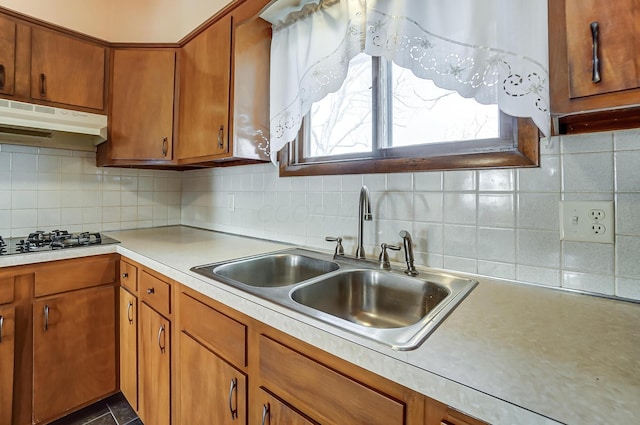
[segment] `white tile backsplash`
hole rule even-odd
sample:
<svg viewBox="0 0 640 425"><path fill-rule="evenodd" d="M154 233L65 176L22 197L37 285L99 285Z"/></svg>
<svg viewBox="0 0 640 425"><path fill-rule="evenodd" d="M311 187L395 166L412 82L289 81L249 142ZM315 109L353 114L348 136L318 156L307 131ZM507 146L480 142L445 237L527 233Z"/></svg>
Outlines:
<svg viewBox="0 0 640 425"><path fill-rule="evenodd" d="M65 228L71 231L91 231L116 230L154 225L180 224L181 218L181 187L182 177L181 172L108 168L95 167L95 153L30 147L1 144L0 149L0 234L4 237L19 237L37 229L46 231L56 228ZM143 178L143 186L148 192L141 193L138 188L138 180ZM139 214L139 205L147 207Z"/></svg>
<svg viewBox="0 0 640 425"><path fill-rule="evenodd" d="M401 243L398 233L402 228L412 231L417 264L552 286L558 286L640 300L640 129L575 136L563 136L540 140L541 167L512 170L480 170L279 178L275 166L266 164L178 172L95 167L95 155L90 153L0 145L0 202L0 234L20 236L36 227L56 223L71 230L113 230L173 224L190 225L332 250L334 245L324 240L327 235L342 236L346 252L353 253L356 246L358 195L362 183L370 189L374 221L365 223L365 248L369 257L378 257L380 242ZM616 200L616 241L615 245L560 241L558 227L559 200ZM235 195L235 209L232 213L226 205L229 192ZM392 252L392 259L403 262L403 253Z"/></svg>
<svg viewBox="0 0 640 425"><path fill-rule="evenodd" d="M187 171L182 174L182 224L262 237L333 250L333 244L324 241L325 235L342 236L346 251L353 254L357 230L358 191L362 183L367 185L371 192L374 222L365 222L365 246L370 257L378 256L380 242L401 243L398 232L402 227L412 231L416 262L426 266L444 268L552 286L558 286L640 300L640 209L638 203L640 188L640 130L574 135L540 140L541 167L512 170L492 170L360 175L288 178L279 178L275 167L270 164L236 167L233 172L226 168L213 171ZM559 241L559 200L616 200L616 245ZM217 205L224 201L205 197L212 190L229 190L212 188L216 176L224 176L231 181L249 173L257 194L264 195L264 202L254 200L251 205L237 204L235 214L242 218L242 225L233 224L227 215L221 215ZM303 180L306 188L305 207L296 206L295 220L286 210L274 210L274 192L288 186L295 197ZM393 252L393 259L403 261L402 254ZM289 221L284 225L274 214Z"/></svg>

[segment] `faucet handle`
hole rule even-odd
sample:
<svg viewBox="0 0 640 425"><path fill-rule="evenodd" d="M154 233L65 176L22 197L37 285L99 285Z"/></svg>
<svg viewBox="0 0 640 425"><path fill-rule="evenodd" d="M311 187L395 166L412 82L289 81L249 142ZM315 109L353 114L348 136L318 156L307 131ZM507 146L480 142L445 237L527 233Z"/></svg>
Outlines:
<svg viewBox="0 0 640 425"><path fill-rule="evenodd" d="M326 235L325 240L329 242L337 242L334 254L334 256L344 256L344 249L342 245L342 237L337 237L327 236Z"/></svg>
<svg viewBox="0 0 640 425"><path fill-rule="evenodd" d="M387 270L391 270L390 262L387 249L398 251L402 248L396 245L392 245L385 243L381 243L381 252L379 258L379 264L381 269Z"/></svg>

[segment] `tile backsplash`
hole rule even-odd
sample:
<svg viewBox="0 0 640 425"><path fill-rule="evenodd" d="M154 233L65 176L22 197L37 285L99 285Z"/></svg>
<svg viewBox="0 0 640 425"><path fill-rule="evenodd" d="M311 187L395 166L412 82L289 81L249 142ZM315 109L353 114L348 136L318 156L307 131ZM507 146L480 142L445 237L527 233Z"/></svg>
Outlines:
<svg viewBox="0 0 640 425"><path fill-rule="evenodd" d="M370 188L374 220L364 224L366 255L377 258L380 243L400 243L399 230L411 231L417 264L640 300L640 130L547 138L541 141L541 168L279 178L276 167L266 164L178 172L96 167L93 153L0 144L0 236L23 236L34 228L102 231L181 224L333 250L325 236L342 236L346 252L354 254L357 229L358 194L363 183ZM563 200L602 200L615 202L615 244L560 241L559 201ZM392 253L394 260L403 261L402 253Z"/></svg>
<svg viewBox="0 0 640 425"><path fill-rule="evenodd" d="M332 250L332 243L325 242L324 236L343 236L346 253L354 254L357 229L358 192L364 183L371 190L374 221L365 223L365 247L368 256L377 257L381 242L400 243L398 232L404 228L413 234L417 264L429 266L640 300L640 130L562 136L541 140L541 168L490 170L279 178L275 167L270 164L188 171L182 174L182 224L259 237ZM559 204L560 200L594 200L615 201L615 244L560 241ZM402 260L402 254L394 253L396 260Z"/></svg>
<svg viewBox="0 0 640 425"><path fill-rule="evenodd" d="M43 230L64 229L75 232L113 230L156 226L180 223L181 172L110 168L96 168L95 163L95 153L2 144L0 148L0 235L7 237L21 237L36 229Z"/></svg>

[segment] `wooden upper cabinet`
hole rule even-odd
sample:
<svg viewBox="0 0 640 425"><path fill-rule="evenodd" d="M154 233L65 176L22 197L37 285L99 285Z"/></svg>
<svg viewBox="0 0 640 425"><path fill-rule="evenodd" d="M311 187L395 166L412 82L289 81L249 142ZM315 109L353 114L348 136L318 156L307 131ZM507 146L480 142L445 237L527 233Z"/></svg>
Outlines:
<svg viewBox="0 0 640 425"><path fill-rule="evenodd" d="M113 58L110 116L110 129L111 159L148 160L171 160L173 155L173 128L176 49L114 49Z"/></svg>
<svg viewBox="0 0 640 425"><path fill-rule="evenodd" d="M229 153L228 129L229 114L231 43L232 19L230 15L226 15L186 44L181 51L181 69L178 150L178 158L181 163L195 163L223 157Z"/></svg>
<svg viewBox="0 0 640 425"><path fill-rule="evenodd" d="M16 22L0 16L0 94L12 95L14 92L15 71L16 51Z"/></svg>
<svg viewBox="0 0 640 425"><path fill-rule="evenodd" d="M105 106L104 98L106 51L105 47L86 41L37 27L33 27L31 37L31 98L35 99L103 111Z"/></svg>
<svg viewBox="0 0 640 425"><path fill-rule="evenodd" d="M594 0L555 0L549 2L549 24L550 62L552 113L556 115L611 109L633 105L640 105L640 14L640 0L618 0L614 1Z"/></svg>

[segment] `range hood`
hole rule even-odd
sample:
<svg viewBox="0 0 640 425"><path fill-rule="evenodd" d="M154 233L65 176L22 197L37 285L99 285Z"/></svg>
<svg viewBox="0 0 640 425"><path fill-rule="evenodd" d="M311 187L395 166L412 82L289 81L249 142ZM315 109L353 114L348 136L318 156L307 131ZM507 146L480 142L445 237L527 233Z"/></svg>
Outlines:
<svg viewBox="0 0 640 425"><path fill-rule="evenodd" d="M95 146L107 139L107 116L103 115L7 100L0 98L0 143L28 145L40 147L92 151L96 150Z"/></svg>

